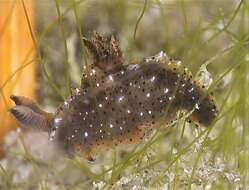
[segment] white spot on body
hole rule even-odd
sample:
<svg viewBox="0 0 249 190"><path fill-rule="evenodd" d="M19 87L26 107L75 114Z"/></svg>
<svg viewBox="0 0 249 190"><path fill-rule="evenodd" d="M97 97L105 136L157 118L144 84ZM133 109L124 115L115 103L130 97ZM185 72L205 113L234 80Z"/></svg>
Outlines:
<svg viewBox="0 0 249 190"><path fill-rule="evenodd" d="M151 79L151 82L155 81L155 77L156 78L154 75Z"/></svg>
<svg viewBox="0 0 249 190"><path fill-rule="evenodd" d="M150 93L148 93L147 92L146 97L150 97Z"/></svg>
<svg viewBox="0 0 249 190"><path fill-rule="evenodd" d="M176 63L177 65L181 65L182 63L179 59Z"/></svg>
<svg viewBox="0 0 249 190"><path fill-rule="evenodd" d="M171 101L173 98L170 96L168 99Z"/></svg>
<svg viewBox="0 0 249 190"><path fill-rule="evenodd" d="M63 120L62 119L61 117L57 117L57 119L56 117L54 121L56 125L58 123Z"/></svg>
<svg viewBox="0 0 249 190"><path fill-rule="evenodd" d="M143 116L143 112L140 112L140 116Z"/></svg>
<svg viewBox="0 0 249 190"><path fill-rule="evenodd" d="M108 77L110 81L113 81L114 80L112 75L109 75Z"/></svg>
<svg viewBox="0 0 249 190"><path fill-rule="evenodd" d="M167 88L165 88L164 91L165 94L169 92L169 89Z"/></svg>
<svg viewBox="0 0 249 190"><path fill-rule="evenodd" d="M194 90L193 86L189 91L190 92L192 92Z"/></svg>
<svg viewBox="0 0 249 190"><path fill-rule="evenodd" d="M132 112L128 109L127 108L127 113L131 113Z"/></svg>
<svg viewBox="0 0 249 190"><path fill-rule="evenodd" d="M118 101L119 99L119 103L120 102L124 100L124 96L120 96L122 97L119 97Z"/></svg>
<svg viewBox="0 0 249 190"><path fill-rule="evenodd" d="M94 70L93 68L90 73L90 76L94 75L96 72L95 68Z"/></svg>
<svg viewBox="0 0 249 190"><path fill-rule="evenodd" d="M113 128L113 124L108 125L111 127L109 128Z"/></svg>
<svg viewBox="0 0 249 190"><path fill-rule="evenodd" d="M160 51L156 56L157 56L157 58L167 57L167 55L164 51Z"/></svg>
<svg viewBox="0 0 249 190"><path fill-rule="evenodd" d="M101 104L97 105L101 108L104 106Z"/></svg>
<svg viewBox="0 0 249 190"><path fill-rule="evenodd" d="M88 137L88 133L86 131L84 134L85 137Z"/></svg>

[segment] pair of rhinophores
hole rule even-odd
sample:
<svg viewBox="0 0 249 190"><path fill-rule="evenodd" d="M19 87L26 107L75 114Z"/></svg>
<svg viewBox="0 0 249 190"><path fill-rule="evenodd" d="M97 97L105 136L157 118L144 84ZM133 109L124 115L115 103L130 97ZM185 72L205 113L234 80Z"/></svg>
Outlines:
<svg viewBox="0 0 249 190"><path fill-rule="evenodd" d="M92 39L84 39L84 43L87 48L89 53L93 56L93 62L90 66L86 68L79 88L72 89L72 94L58 108L54 114L46 112L40 109L38 105L31 100L25 97L12 95L11 98L17 105L9 109L22 126L36 128L49 132L49 138L57 144L70 155L79 154L90 160L93 152L97 148L133 142L143 138L148 132L159 126L159 122L165 121L167 123L172 121L179 110L185 110L191 112L189 119L203 126L209 126L216 117L218 112L213 98L207 94L205 87L193 79L191 73L177 61L171 60L162 52L155 56L141 60L138 64L126 64L121 50L113 36L109 41L101 37L98 33L94 33Z"/></svg>

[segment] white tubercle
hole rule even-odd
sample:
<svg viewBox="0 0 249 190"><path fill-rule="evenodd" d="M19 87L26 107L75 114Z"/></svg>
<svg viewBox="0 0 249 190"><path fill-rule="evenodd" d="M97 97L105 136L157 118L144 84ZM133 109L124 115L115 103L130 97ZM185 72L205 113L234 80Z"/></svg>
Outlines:
<svg viewBox="0 0 249 190"><path fill-rule="evenodd" d="M153 61L157 61L157 62L162 60L166 60L164 59L169 60L169 58L165 52L164 51L160 51L159 53L153 56L149 57L145 59L146 62Z"/></svg>
<svg viewBox="0 0 249 190"><path fill-rule="evenodd" d="M211 85L212 81L213 81L211 73L209 72L208 71L206 67L206 64L202 64L200 68L196 75L195 79L200 82L200 84L205 86L207 88Z"/></svg>

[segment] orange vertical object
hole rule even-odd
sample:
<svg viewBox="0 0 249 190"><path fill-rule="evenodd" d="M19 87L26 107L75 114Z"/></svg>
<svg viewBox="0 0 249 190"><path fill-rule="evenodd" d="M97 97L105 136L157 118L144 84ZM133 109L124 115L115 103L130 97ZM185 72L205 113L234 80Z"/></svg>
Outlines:
<svg viewBox="0 0 249 190"><path fill-rule="evenodd" d="M6 1L0 1L0 146L3 141L3 137L11 130L15 128L15 124L9 112L7 111L11 104L9 97L12 94L22 95L30 97L34 97L35 83L35 63L30 61L34 59L35 51L28 24L23 5L21 0L8 0ZM32 0L23 0L25 5L31 26L33 29L34 25L33 4Z"/></svg>

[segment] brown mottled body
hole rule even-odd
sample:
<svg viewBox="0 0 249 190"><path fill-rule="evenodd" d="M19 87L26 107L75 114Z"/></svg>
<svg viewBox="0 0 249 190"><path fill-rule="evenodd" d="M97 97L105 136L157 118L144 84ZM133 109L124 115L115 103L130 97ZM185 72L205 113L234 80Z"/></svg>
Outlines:
<svg viewBox="0 0 249 190"><path fill-rule="evenodd" d="M194 81L191 74L177 61L169 60L167 56L163 53L156 56L144 60L139 63L124 65L121 52L113 37L110 44L105 43L99 35L95 33L95 37L92 41L84 39L84 41L89 50L94 56L94 63L87 72L83 75L81 87L73 90L72 94L58 109L49 125L50 137L60 145L65 150L70 154L77 153L89 157L92 151L98 147L116 145L120 143L137 141L145 135L149 131L158 126L157 123L163 119L168 122L175 117L177 111L182 110L193 111L191 117L195 122L207 127L215 118L217 114L216 106L210 95L206 95L206 90ZM108 64L106 70L102 63Z"/></svg>

